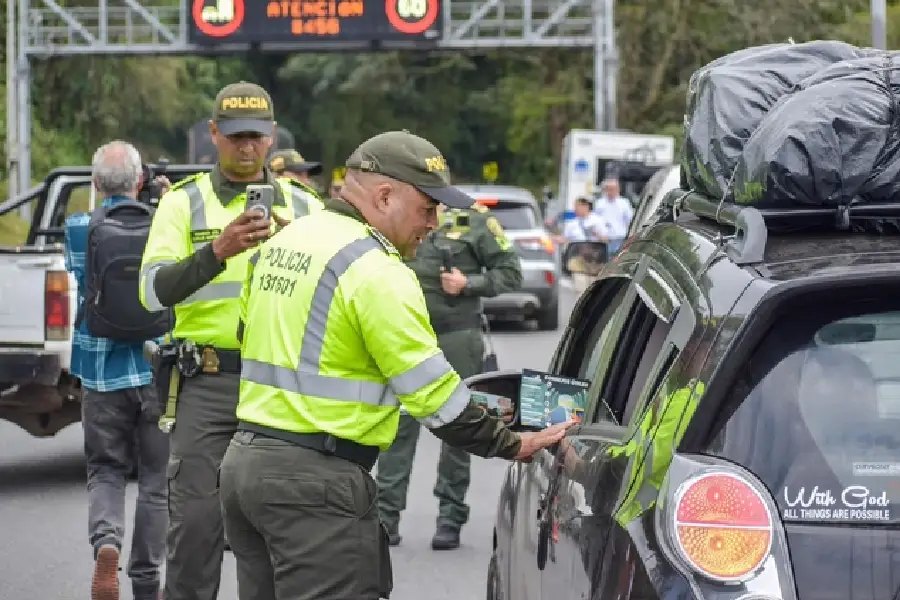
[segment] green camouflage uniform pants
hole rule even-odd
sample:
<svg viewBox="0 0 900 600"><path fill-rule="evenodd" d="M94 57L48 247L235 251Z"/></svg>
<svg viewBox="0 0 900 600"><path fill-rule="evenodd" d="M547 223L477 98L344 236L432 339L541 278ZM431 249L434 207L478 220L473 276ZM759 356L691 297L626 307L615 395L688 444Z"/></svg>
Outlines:
<svg viewBox="0 0 900 600"><path fill-rule="evenodd" d="M377 465L378 501L379 514L382 521L389 529L396 530L400 519L400 513L406 508L406 498L421 424L408 415L402 413L396 438L391 447L380 455ZM442 443L434 494L439 501L438 525L448 525L458 529L468 521L469 507L464 501L470 482L470 454ZM472 329L438 335L438 342L446 358L463 379L482 372L484 344L480 329Z"/></svg>

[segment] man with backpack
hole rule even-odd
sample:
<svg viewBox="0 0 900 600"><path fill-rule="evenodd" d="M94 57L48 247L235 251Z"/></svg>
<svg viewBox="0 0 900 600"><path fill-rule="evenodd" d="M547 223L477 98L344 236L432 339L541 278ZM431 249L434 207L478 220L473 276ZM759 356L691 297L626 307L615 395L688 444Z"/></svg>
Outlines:
<svg viewBox="0 0 900 600"><path fill-rule="evenodd" d="M87 472L89 539L94 551L95 566L91 586L91 600L119 600L118 568L124 535L126 482L135 465L138 473L138 494L134 517L133 539L127 569L135 600L158 600L160 593L160 568L166 556L168 436L157 425L162 411L152 384L151 366L143 356L144 341L162 336L170 325L168 311L146 312L138 298L138 277L141 258L154 209L135 200L144 183L141 156L131 144L116 140L97 149L93 159L93 184L102 202L91 214L72 214L65 223L65 266L76 278L79 298L71 361L72 374L80 379L83 390L82 413Z"/></svg>

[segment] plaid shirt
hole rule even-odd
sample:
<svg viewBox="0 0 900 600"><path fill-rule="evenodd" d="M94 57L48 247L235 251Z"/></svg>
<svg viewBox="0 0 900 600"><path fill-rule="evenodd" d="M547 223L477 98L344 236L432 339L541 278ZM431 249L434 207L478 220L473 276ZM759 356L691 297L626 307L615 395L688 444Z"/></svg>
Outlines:
<svg viewBox="0 0 900 600"><path fill-rule="evenodd" d="M74 331L70 373L81 379L83 388L100 392L105 392L138 387L150 384L152 380L151 368L143 355L143 342L120 342L90 335L84 322ZM85 266L88 226L91 215L86 213L78 213L70 216L65 223L65 268L74 274L77 282L79 311L84 301L84 292L87 288ZM103 200L102 205L107 207L129 198L111 197Z"/></svg>

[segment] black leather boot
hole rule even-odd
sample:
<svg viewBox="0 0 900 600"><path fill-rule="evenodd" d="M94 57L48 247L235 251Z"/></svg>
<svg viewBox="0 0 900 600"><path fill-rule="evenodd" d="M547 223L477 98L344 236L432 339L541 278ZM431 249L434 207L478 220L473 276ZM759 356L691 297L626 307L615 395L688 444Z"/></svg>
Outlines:
<svg viewBox="0 0 900 600"><path fill-rule="evenodd" d="M460 545L460 530L454 526L441 524L437 527L437 531L432 539L432 549L437 550L452 550L457 549Z"/></svg>

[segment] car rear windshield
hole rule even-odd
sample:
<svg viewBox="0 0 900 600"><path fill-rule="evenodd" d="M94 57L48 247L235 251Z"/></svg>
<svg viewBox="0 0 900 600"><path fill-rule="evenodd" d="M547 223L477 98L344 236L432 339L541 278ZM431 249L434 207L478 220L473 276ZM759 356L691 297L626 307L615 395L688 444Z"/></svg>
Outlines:
<svg viewBox="0 0 900 600"><path fill-rule="evenodd" d="M504 204L502 202L490 208L491 213L505 230L526 230L538 227L535 212L533 208L527 204L511 203Z"/></svg>
<svg viewBox="0 0 900 600"><path fill-rule="evenodd" d="M841 310L808 307L803 313L793 314L779 321L752 357L732 389L729 407L739 405L713 444L713 453L741 464L757 475L773 494L785 522L872 524L900 521L900 311L895 300L892 307L871 305Z"/></svg>

